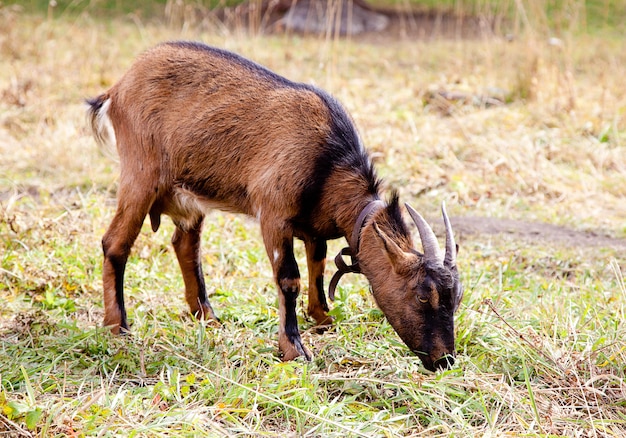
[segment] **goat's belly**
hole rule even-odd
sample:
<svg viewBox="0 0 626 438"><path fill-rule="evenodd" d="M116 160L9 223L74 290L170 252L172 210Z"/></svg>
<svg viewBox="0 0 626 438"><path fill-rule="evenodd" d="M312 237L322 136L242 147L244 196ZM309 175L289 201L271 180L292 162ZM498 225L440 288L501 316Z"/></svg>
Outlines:
<svg viewBox="0 0 626 438"><path fill-rule="evenodd" d="M165 204L163 209L163 213L169 216L177 226L184 230L187 230L196 226L200 218L208 213L209 210L216 209L237 213L248 213L247 211L232 203L206 198L191 191L183 188L177 188Z"/></svg>

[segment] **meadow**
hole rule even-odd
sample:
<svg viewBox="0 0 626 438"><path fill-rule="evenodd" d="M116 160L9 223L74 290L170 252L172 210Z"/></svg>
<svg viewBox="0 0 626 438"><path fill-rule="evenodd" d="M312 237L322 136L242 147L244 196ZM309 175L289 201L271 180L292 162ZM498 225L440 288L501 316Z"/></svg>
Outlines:
<svg viewBox="0 0 626 438"><path fill-rule="evenodd" d="M540 24L508 37L442 38L339 38L260 33L257 28L198 25L130 12L101 18L92 12L36 14L14 5L0 7L0 434L11 436L343 436L537 436L620 437L626 434L626 286L624 280L626 240L626 48L622 33L608 30L564 29L554 35ZM115 211L117 162L98 149L87 127L84 100L109 88L128 68L136 55L159 42L177 39L198 40L242 54L291 79L317 85L336 95L350 112L387 188L393 188L442 231L439 206L444 200L458 233L460 273L467 292L456 317L457 361L452 369L431 374L406 348L374 304L365 279L353 274L342 279L332 310L336 325L320 335L306 315L306 290L298 301L299 324L314 360L283 363L277 355L277 294L256 221L216 210L206 217L202 257L211 299L222 325L200 323L188 315L182 281L170 241L174 228L166 218L157 234L145 223L126 270L126 297L132 334L119 338L102 327L101 238ZM488 226L469 233L464 226L470 218L479 223L515 220L517 224L543 224L535 234L512 231L495 234ZM555 239L550 224L569 231L573 239ZM297 244L297 257L306 284L304 248ZM345 244L337 240L329 245L330 258ZM336 268L328 262L327 281Z"/></svg>

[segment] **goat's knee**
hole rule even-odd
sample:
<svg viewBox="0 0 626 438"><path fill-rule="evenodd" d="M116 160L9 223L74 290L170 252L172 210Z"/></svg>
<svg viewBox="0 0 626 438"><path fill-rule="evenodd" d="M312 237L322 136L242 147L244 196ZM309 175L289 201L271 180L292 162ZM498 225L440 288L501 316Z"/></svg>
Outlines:
<svg viewBox="0 0 626 438"><path fill-rule="evenodd" d="M302 355L307 360L311 360L311 354L305 347L302 341L298 327L296 311L297 301L300 288L300 278L283 278L277 280L279 288L279 347L284 361L292 360Z"/></svg>
<svg viewBox="0 0 626 438"><path fill-rule="evenodd" d="M300 291L300 273L293 252L293 240L292 236L279 233L274 229L262 224L262 228L267 251L272 263L275 280L279 293L279 326L278 330L279 342L279 348L285 361L302 356L311 361L311 355L304 346L299 332L296 313L297 298Z"/></svg>

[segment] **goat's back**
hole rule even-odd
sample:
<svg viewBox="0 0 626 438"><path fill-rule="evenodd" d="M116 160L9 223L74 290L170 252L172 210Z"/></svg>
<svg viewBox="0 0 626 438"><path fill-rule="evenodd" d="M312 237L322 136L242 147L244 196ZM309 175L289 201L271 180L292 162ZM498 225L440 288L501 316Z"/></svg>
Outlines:
<svg viewBox="0 0 626 438"><path fill-rule="evenodd" d="M100 99L110 100L107 110L116 135L123 177L134 178L139 173L151 174L155 184L154 191L160 194L155 204L163 200L161 210L171 215L185 215L166 199L183 192L212 206L259 216L261 207L270 207L289 217L303 217L303 207L312 212L321 198L326 180L337 166L370 176L371 164L361 145L352 121L336 100L315 87L290 81L238 55L196 43L174 42L159 45L140 56L127 74Z"/></svg>

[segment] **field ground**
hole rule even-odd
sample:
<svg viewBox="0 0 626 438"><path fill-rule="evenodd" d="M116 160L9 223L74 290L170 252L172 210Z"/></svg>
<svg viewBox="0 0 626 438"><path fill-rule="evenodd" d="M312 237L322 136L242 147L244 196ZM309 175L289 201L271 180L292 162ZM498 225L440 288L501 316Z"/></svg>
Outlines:
<svg viewBox="0 0 626 438"><path fill-rule="evenodd" d="M626 230L626 89L623 85L626 50L623 37L581 33L561 35L558 39L533 31L513 38L371 41L256 34L243 29L176 27L143 20L133 15L101 21L87 13L47 18L0 5L0 432L13 436L390 436L541 436L620 437L626 435L626 286L623 279ZM169 241L173 228L167 220L155 235L146 223L127 267L126 294L133 334L115 338L102 329L100 240L114 212L117 164L98 150L86 127L83 99L101 93L121 76L139 52L161 41L192 38L241 53L289 78L318 85L336 95L351 112L384 180L441 229L439 206L445 200L460 243L459 265L467 293L456 318L458 359L453 370L429 374L401 342L372 301L364 278L354 275L343 278L333 310L337 325L319 335L305 315L306 292L298 305L303 337L315 356L313 362L282 363L276 355L277 301L269 267L254 220L214 211L206 219L203 260L213 305L223 322L220 327L198 323L187 315L182 282ZM331 257L344 243L336 241L328 248ZM304 267L303 249L298 247L298 262ZM329 262L327 279L335 268Z"/></svg>

